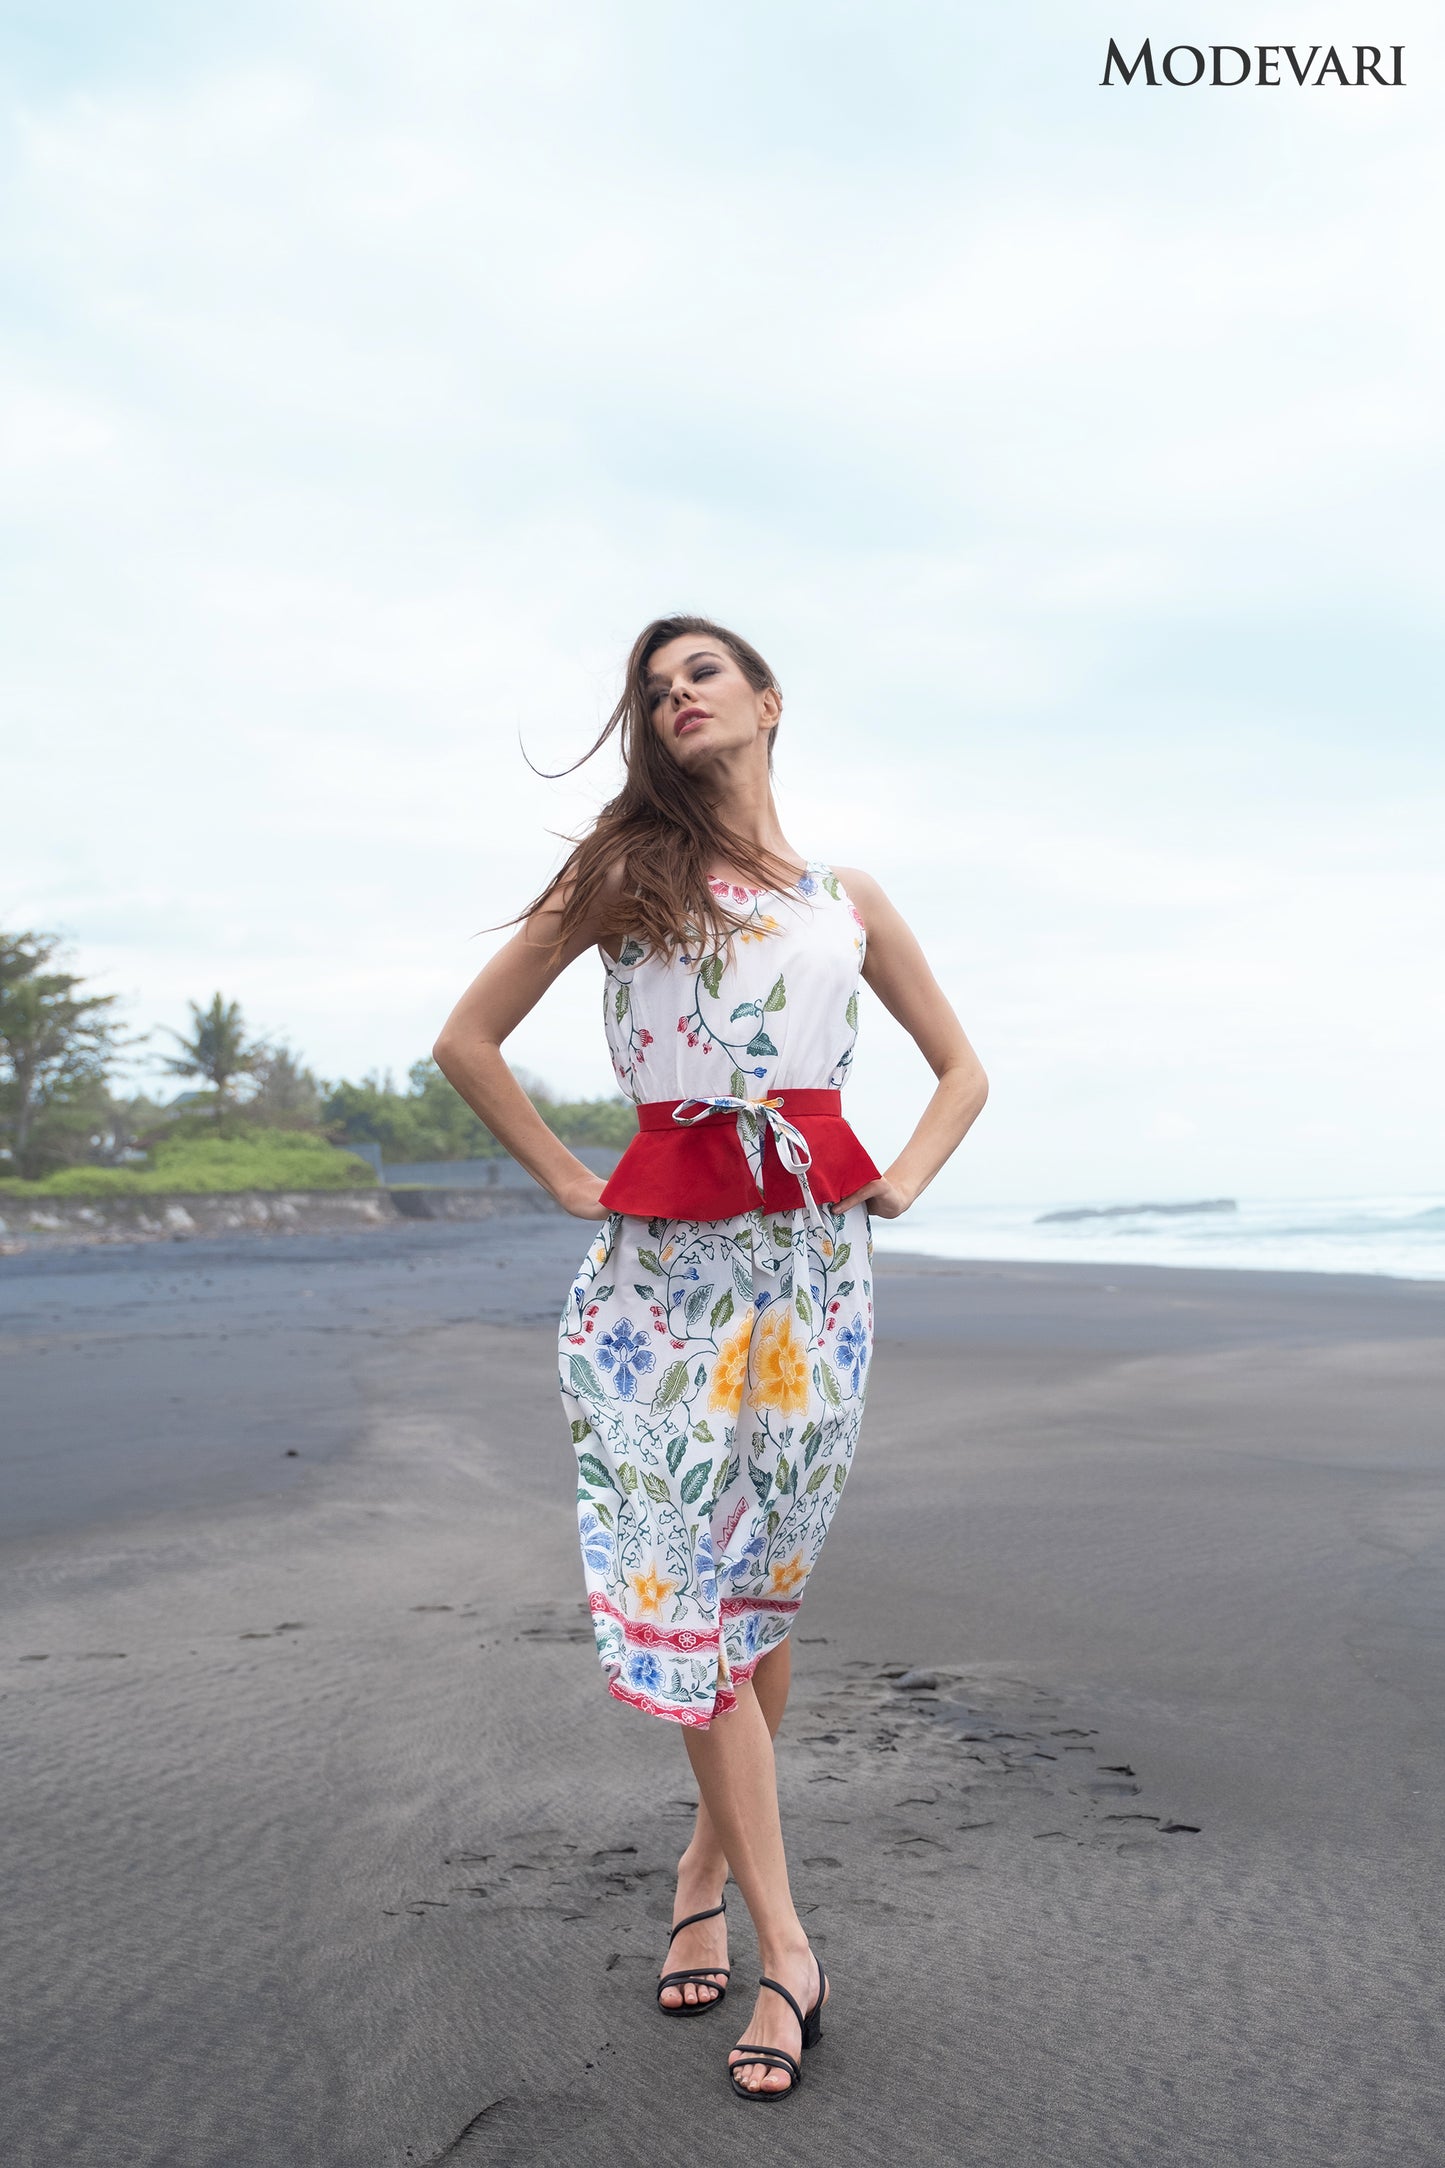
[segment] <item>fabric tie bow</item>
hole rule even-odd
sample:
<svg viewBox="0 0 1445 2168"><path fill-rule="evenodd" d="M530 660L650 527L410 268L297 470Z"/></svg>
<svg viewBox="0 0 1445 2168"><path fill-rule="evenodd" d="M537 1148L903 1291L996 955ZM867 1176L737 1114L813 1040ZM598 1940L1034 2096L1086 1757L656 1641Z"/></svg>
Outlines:
<svg viewBox="0 0 1445 2168"><path fill-rule="evenodd" d="M804 1136L783 1114L781 1101L773 1098L753 1099L730 1095L721 1095L709 1098L693 1097L682 1100L673 1110L672 1119L687 1126L704 1119L709 1112L737 1110L740 1131L744 1115L761 1116L772 1131L783 1167L799 1182L808 1218L825 1234L830 1231L814 1199L808 1179L811 1151ZM760 1168L758 1179L761 1194L762 1180Z"/></svg>

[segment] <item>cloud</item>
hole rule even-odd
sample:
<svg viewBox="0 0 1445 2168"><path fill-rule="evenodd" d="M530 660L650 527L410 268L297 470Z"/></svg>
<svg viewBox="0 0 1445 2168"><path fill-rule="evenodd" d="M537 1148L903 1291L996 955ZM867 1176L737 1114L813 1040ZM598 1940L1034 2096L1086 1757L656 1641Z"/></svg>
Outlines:
<svg viewBox="0 0 1445 2168"><path fill-rule="evenodd" d="M965 1178L1004 1194L1100 1190L1230 1164L1338 1191L1345 1146L1362 1187L1440 1180L1425 1098L1441 1047L1417 993L1433 939L1442 756L1423 728L1436 591L1428 473L1440 457L1438 288L1421 274L1439 208L1438 97L1213 105L1098 93L1094 29L1060 5L988 19L939 5L708 11L688 5L347 4L183 18L143 7L16 50L3 467L15 510L5 675L22 742L8 770L28 819L8 854L0 907L75 931L86 959L167 1023L218 982L333 1073L412 1060L497 935L610 785L606 761L559 785L528 773L575 758L607 712L629 637L658 608L699 605L740 623L780 666L789 700L780 764L786 826L803 849L870 866L901 896L1001 1081ZM517 1036L518 1059L571 1090L608 1088L593 971L582 963ZM917 1103L927 1074L873 1005L858 1086L880 1128ZM1152 1135L1160 1106L1196 1131Z"/></svg>

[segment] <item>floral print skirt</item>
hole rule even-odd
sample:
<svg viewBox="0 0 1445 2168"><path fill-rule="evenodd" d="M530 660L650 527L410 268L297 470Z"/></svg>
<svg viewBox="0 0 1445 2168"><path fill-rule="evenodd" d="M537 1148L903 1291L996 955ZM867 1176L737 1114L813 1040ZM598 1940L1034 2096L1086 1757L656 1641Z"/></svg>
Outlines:
<svg viewBox="0 0 1445 2168"><path fill-rule="evenodd" d="M788 1633L840 1496L860 1429L873 1332L871 1216L863 1202L840 1214L824 1207L825 1233L799 1209L701 1223L611 1215L593 1241L570 1290L559 1334L560 1382L579 1467L578 1512L584 1573L598 1650L613 1695L653 1715L702 1728L737 1702L733 1687Z"/></svg>

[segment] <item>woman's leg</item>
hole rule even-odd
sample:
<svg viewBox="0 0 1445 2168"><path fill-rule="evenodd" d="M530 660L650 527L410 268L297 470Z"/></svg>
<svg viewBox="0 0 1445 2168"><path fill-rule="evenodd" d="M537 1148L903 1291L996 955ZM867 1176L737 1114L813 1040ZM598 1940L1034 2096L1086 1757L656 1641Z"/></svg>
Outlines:
<svg viewBox="0 0 1445 2168"><path fill-rule="evenodd" d="M700 1797L693 1833L679 1863L673 1921L711 1908L719 1902L727 1878L728 1862L705 1803ZM760 1658L753 1674L753 1686L770 1734L775 1738L783 1717L790 1687L791 1645L790 1636ZM720 1967L726 1963L725 1921L719 1918L685 1930L670 1947L664 1969L702 1969L715 1961ZM704 1982L663 1989L661 1999L666 2007L716 2000L716 1993Z"/></svg>
<svg viewBox="0 0 1445 2168"><path fill-rule="evenodd" d="M791 1898L778 1807L772 1739L759 1697L750 1682L738 1682L736 1709L714 1719L708 1729L685 1732L686 1748L711 1821L755 1925L762 1973L780 1981L806 2011L816 1998L819 1976ZM765 1989L742 2036L754 2044L779 2048L797 2059L802 2049L797 2021L782 1998ZM739 2080L753 2090L784 2090L789 2082L787 2072L754 2065L743 2068Z"/></svg>

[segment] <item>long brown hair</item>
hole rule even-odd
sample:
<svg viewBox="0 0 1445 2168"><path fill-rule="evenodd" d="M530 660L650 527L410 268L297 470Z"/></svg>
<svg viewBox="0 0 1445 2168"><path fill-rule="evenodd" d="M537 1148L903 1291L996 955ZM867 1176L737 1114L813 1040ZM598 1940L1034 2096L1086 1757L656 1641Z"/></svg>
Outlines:
<svg viewBox="0 0 1445 2168"><path fill-rule="evenodd" d="M654 619L639 635L629 654L621 697L596 741L566 775L592 757L617 732L626 772L621 791L602 808L588 832L576 842L559 872L517 918L527 919L553 896L560 882L569 882L555 947L560 948L597 909L601 931L614 938L636 937L666 956L692 947L701 934L714 954L722 948L738 921L723 910L706 877L709 863L720 858L761 888L788 883L795 870L735 833L719 819L707 795L672 759L653 724L646 686L649 661L658 650L679 637L697 634L728 650L754 691L782 693L776 677L759 652L738 634L702 616L682 615ZM608 896L608 875L621 864L621 885ZM769 733L768 760L771 771L777 724Z"/></svg>

